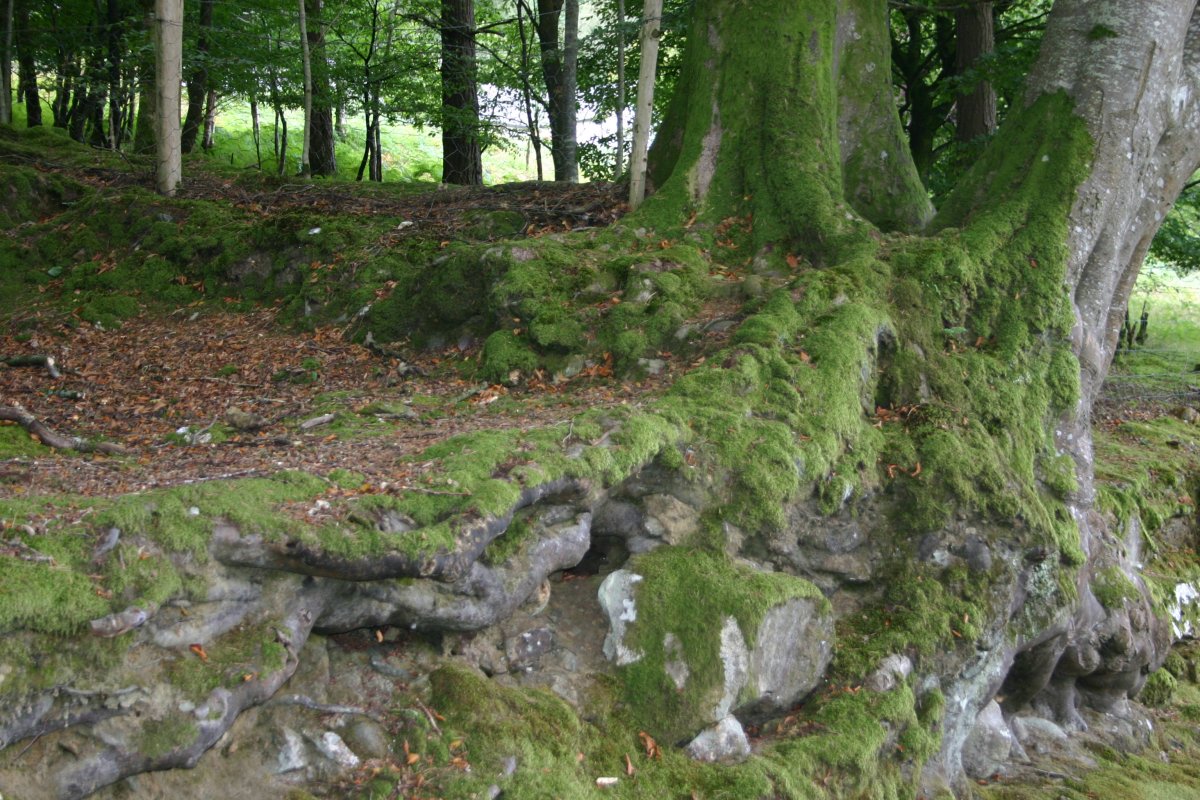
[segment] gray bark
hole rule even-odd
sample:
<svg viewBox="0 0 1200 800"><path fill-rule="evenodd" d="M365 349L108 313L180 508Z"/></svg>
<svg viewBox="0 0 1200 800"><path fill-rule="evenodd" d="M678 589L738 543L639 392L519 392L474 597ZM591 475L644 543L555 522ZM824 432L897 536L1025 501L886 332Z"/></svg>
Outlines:
<svg viewBox="0 0 1200 800"><path fill-rule="evenodd" d="M181 151L180 110L181 105L183 0L156 0L156 84L157 88L156 117L157 126L156 189L162 194L173 197L181 177Z"/></svg>

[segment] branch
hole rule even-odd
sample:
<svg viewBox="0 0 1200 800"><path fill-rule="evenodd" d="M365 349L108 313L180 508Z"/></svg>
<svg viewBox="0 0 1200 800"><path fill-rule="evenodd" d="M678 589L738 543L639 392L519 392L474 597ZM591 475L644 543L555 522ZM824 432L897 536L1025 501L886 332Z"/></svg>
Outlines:
<svg viewBox="0 0 1200 800"><path fill-rule="evenodd" d="M123 446L109 442L96 443L77 437L68 437L56 433L19 405L0 407L0 421L9 421L16 422L46 445L58 449L72 449L82 452L99 452L111 455L127 455L132 452Z"/></svg>
<svg viewBox="0 0 1200 800"><path fill-rule="evenodd" d="M9 366L44 366L51 378L56 379L60 378L61 374L57 368L55 360L52 356L44 355L26 355L22 356L0 357L0 362Z"/></svg>

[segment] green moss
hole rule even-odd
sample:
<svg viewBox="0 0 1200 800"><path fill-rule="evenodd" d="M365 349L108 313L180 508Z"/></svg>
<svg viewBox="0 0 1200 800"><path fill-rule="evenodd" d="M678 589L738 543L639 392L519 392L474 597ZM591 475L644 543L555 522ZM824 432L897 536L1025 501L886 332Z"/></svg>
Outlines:
<svg viewBox="0 0 1200 800"><path fill-rule="evenodd" d="M731 563L724 554L686 547L665 547L632 559L626 568L643 577L634 590L638 617L630 626L624 645L645 655L641 660L622 668L623 695L632 716L639 725L670 742L698 732L724 691L724 670L719 656L721 631L727 617L733 617L751 649L766 611L793 598L811 599L827 613L829 605L809 581L777 573L763 573ZM668 676L663 665L673 657L664 644L668 634L678 641L690 676L681 691Z"/></svg>
<svg viewBox="0 0 1200 800"><path fill-rule="evenodd" d="M287 654L271 624L241 625L203 645L207 661L185 649L177 653L175 659L166 663L164 669L170 683L195 700L202 699L218 687L234 688L247 680L279 669L284 665Z"/></svg>
<svg viewBox="0 0 1200 800"><path fill-rule="evenodd" d="M99 528L117 527L127 534L143 534L172 551L185 551L203 557L215 520L223 519L246 533L277 535L297 530L302 524L276 511L279 504L314 497L324 492L328 485L318 477L298 472L282 472L270 477L197 484L147 492L120 498L98 516L95 523Z"/></svg>
<svg viewBox="0 0 1200 800"><path fill-rule="evenodd" d="M1099 602L1107 609L1122 609L1127 602L1135 602L1140 599L1141 595L1137 587L1125 574L1119 567L1112 566L1100 570L1093 578L1090 585L1093 593Z"/></svg>
<svg viewBox="0 0 1200 800"><path fill-rule="evenodd" d="M65 634L75 634L85 628L90 620L105 616L110 612L110 605L97 594L96 587L88 577L63 565L25 561L13 556L0 556L0 630L25 629L38 632Z"/></svg>
<svg viewBox="0 0 1200 800"><path fill-rule="evenodd" d="M1176 690L1178 682L1175 677L1165 670L1160 669L1150 675L1138 696L1141 702L1152 707L1161 707L1170 702Z"/></svg>
<svg viewBox="0 0 1200 800"><path fill-rule="evenodd" d="M0 638L0 695L18 696L64 685L88 685L99 681L121 667L126 658L129 642L128 637L102 639L74 632L66 635L37 633L23 630L5 632Z"/></svg>
<svg viewBox="0 0 1200 800"><path fill-rule="evenodd" d="M80 318L108 329L117 327L122 320L135 316L140 309L136 299L126 295L116 294L114 295L98 295L80 308Z"/></svg>
<svg viewBox="0 0 1200 800"><path fill-rule="evenodd" d="M1088 31L1087 38L1091 41L1100 41L1106 39L1119 37L1120 34L1115 30L1102 24L1098 24Z"/></svg>
<svg viewBox="0 0 1200 800"><path fill-rule="evenodd" d="M141 725L137 749L150 758L158 758L166 755L178 748L185 746L194 740L198 734L198 728L195 721L182 716L172 716L162 720L147 720Z"/></svg>
<svg viewBox="0 0 1200 800"><path fill-rule="evenodd" d="M537 356L521 338L507 329L492 333L487 339L482 350L482 376L487 380L494 383L508 382L513 373L530 373L538 364Z"/></svg>

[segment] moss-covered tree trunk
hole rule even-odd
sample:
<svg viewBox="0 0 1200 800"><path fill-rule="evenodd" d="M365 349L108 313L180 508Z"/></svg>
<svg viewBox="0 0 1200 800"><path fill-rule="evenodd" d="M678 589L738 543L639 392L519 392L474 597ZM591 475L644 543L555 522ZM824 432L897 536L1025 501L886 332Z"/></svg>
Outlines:
<svg viewBox="0 0 1200 800"><path fill-rule="evenodd" d="M934 218L894 112L885 0L756 0L700 0L679 82L651 156L656 192L640 214L661 233L673 227L742 265L799 266L800 345L811 364L840 363L858 390L798 389L813 432L804 465L837 465L805 476L819 494L848 481L840 497L887 505L894 523L875 532L898 565L962 543L963 519L993 527L986 546L999 560L984 579L985 618L970 654L947 653L918 667L946 694L941 751L924 767L928 787L963 780L962 747L994 702L1008 715L1030 707L1070 727L1082 724L1077 707L1112 708L1134 693L1165 656L1166 637L1130 554L1095 506L1089 422L1091 407L1114 349L1122 311L1153 233L1200 159L1199 23L1192 19L1196 1L1058 0L1023 105L1012 110L994 142ZM1105 610L1088 587L1091 576L1112 566L1125 571L1141 595L1124 610ZM878 405L882 444L857 429ZM895 433L884 425L896 408L919 414ZM1117 654L1104 645L1118 628L1128 633L1130 645Z"/></svg>

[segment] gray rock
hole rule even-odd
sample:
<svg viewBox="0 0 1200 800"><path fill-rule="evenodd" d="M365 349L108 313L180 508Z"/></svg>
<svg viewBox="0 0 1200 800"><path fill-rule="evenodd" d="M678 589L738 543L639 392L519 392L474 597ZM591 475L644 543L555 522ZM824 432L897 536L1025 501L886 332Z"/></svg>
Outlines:
<svg viewBox="0 0 1200 800"><path fill-rule="evenodd" d="M716 722L727 717L750 676L750 655L745 639L735 618L727 616L723 621L720 637L720 648L719 653L724 675L722 695L713 713L713 718Z"/></svg>
<svg viewBox="0 0 1200 800"><path fill-rule="evenodd" d="M304 740L297 732L285 726L281 731L283 742L277 757L277 765L276 772L281 774L304 769L308 766L308 759Z"/></svg>
<svg viewBox="0 0 1200 800"><path fill-rule="evenodd" d="M695 508L668 494L654 494L644 497L642 502L645 513L644 528L647 534L662 539L672 545L681 544L699 529L699 514Z"/></svg>
<svg viewBox="0 0 1200 800"><path fill-rule="evenodd" d="M598 590L598 599L609 620L609 631L604 640L603 649L605 657L620 666L635 663L643 657L643 652L629 649L624 642L627 626L636 622L637 612L634 596L634 586L643 580L642 576L627 570L619 569L610 574L602 583Z"/></svg>
<svg viewBox="0 0 1200 800"><path fill-rule="evenodd" d="M700 733L685 748L689 756L695 760L714 763L738 763L748 758L751 753L750 743L740 722L734 716L726 716L718 722Z"/></svg>
<svg viewBox="0 0 1200 800"><path fill-rule="evenodd" d="M770 609L765 615L754 638L755 646L749 655L747 686L752 698L738 709L740 715L768 714L789 708L816 687L833 656L833 615L822 611L815 600L793 599Z"/></svg>
<svg viewBox="0 0 1200 800"><path fill-rule="evenodd" d="M541 656L552 648L554 643L554 636L550 629L543 627L538 627L521 633L506 642L506 652L510 669L514 670L531 669L536 667Z"/></svg>
<svg viewBox="0 0 1200 800"><path fill-rule="evenodd" d="M889 691L902 682L911 674L913 666L911 661L907 656L900 654L893 654L883 659L878 668L865 680L864 685L868 690L876 692L884 692Z"/></svg>
<svg viewBox="0 0 1200 800"><path fill-rule="evenodd" d="M1013 748L1014 736L997 702L993 699L978 714L974 725L968 734L962 749L962 761L964 770L969 777L980 779L987 778L1002 770L1008 760Z"/></svg>
<svg viewBox="0 0 1200 800"><path fill-rule="evenodd" d="M351 750L337 733L327 730L314 740L317 747L324 756L346 770L356 767L360 762L359 757Z"/></svg>
<svg viewBox="0 0 1200 800"><path fill-rule="evenodd" d="M682 644L673 633L667 633L663 641L664 657L664 670L671 679L678 690L682 690L686 687L687 681L690 676L690 670L686 662Z"/></svg>
<svg viewBox="0 0 1200 800"><path fill-rule="evenodd" d="M361 719L354 722L345 729L344 734L346 743L355 754L364 759L382 759L388 757L391 751L388 735L381 725L369 719Z"/></svg>

